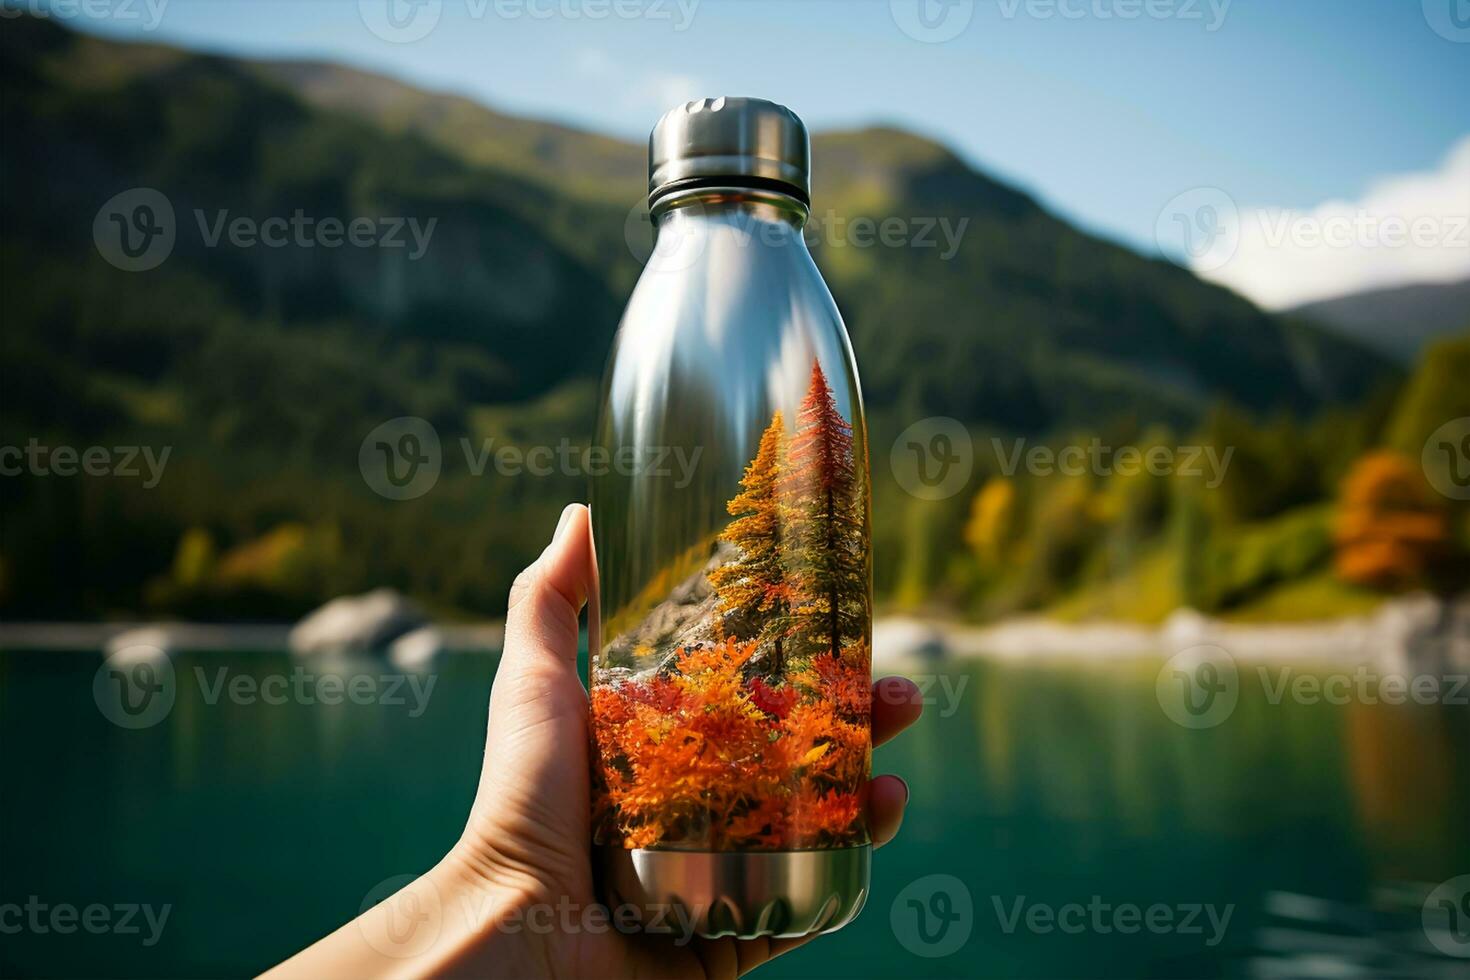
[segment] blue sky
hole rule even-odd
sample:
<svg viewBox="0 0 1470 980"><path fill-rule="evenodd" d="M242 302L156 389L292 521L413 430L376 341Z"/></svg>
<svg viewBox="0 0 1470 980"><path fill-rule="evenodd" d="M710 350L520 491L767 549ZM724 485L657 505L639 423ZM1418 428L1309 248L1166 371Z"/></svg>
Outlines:
<svg viewBox="0 0 1470 980"><path fill-rule="evenodd" d="M640 140L663 109L676 100L719 94L757 94L788 104L816 128L892 122L945 141L978 167L1020 185L1075 222L1146 251L1157 251L1156 222L1165 203L1182 191L1203 186L1222 188L1239 204L1309 209L1331 199L1357 199L1382 177L1435 170L1470 126L1470 0L976 0L920 0L939 34L964 26L942 44L917 41L899 25L915 25L913 0L442 0L425 37L403 43L386 41L367 26L381 20L381 0L151 0L166 3L155 30L120 12L78 27L226 52L337 60L478 98L498 108L559 120Z"/></svg>

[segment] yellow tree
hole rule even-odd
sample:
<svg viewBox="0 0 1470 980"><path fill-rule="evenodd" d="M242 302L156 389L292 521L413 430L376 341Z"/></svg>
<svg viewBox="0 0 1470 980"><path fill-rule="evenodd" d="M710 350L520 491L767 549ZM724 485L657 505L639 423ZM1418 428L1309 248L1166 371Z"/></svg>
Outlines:
<svg viewBox="0 0 1470 980"><path fill-rule="evenodd" d="M972 502L970 517L964 529L964 538L982 567L988 572L1000 568L1016 531L1016 490L1011 480L1001 475L988 480Z"/></svg>
<svg viewBox="0 0 1470 980"><path fill-rule="evenodd" d="M736 518L721 535L721 539L735 546L737 557L709 573L710 582L717 594L726 632L744 639L755 639L772 650L768 666L773 674L784 671L784 640L791 627L789 586L786 581L782 553L782 511L779 491L786 442L783 415L777 410L761 438L755 458L750 462L741 481L742 491L727 503L728 512Z"/></svg>

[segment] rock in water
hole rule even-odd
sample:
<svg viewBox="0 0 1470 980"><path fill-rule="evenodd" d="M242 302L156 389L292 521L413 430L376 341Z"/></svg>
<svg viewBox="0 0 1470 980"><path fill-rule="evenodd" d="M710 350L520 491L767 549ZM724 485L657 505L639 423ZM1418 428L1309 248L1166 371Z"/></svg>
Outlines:
<svg viewBox="0 0 1470 980"><path fill-rule="evenodd" d="M427 624L427 619L417 606L392 588L381 588L359 596L346 596L333 599L306 617L291 630L288 642L293 653L300 655L328 652L361 652L382 650L402 635Z"/></svg>

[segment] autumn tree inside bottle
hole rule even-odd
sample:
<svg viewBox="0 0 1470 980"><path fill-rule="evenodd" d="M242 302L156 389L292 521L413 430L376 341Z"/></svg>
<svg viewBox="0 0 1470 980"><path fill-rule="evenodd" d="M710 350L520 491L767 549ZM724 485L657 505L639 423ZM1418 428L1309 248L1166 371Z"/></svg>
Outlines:
<svg viewBox="0 0 1470 980"><path fill-rule="evenodd" d="M665 114L650 140L650 207L658 242L628 305L607 371L597 440L615 464L593 481L592 511L600 584L593 615L589 683L593 741L593 827L607 899L637 906L681 903L703 935L799 935L836 928L857 915L867 891L870 844L862 799L869 774L871 582L868 450L856 369L839 313L801 237L808 208L808 142L804 127L788 109L761 100L725 98L688 103Z"/></svg>

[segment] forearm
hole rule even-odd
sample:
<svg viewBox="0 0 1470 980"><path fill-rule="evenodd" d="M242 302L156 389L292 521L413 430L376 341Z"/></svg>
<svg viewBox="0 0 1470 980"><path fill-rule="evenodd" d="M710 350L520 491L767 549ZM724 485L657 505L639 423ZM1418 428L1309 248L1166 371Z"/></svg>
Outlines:
<svg viewBox="0 0 1470 980"><path fill-rule="evenodd" d="M542 973L543 951L516 925L533 900L524 889L486 880L451 854L428 872L319 941L263 975L270 980L316 980L429 977L473 974L479 977L519 977Z"/></svg>

